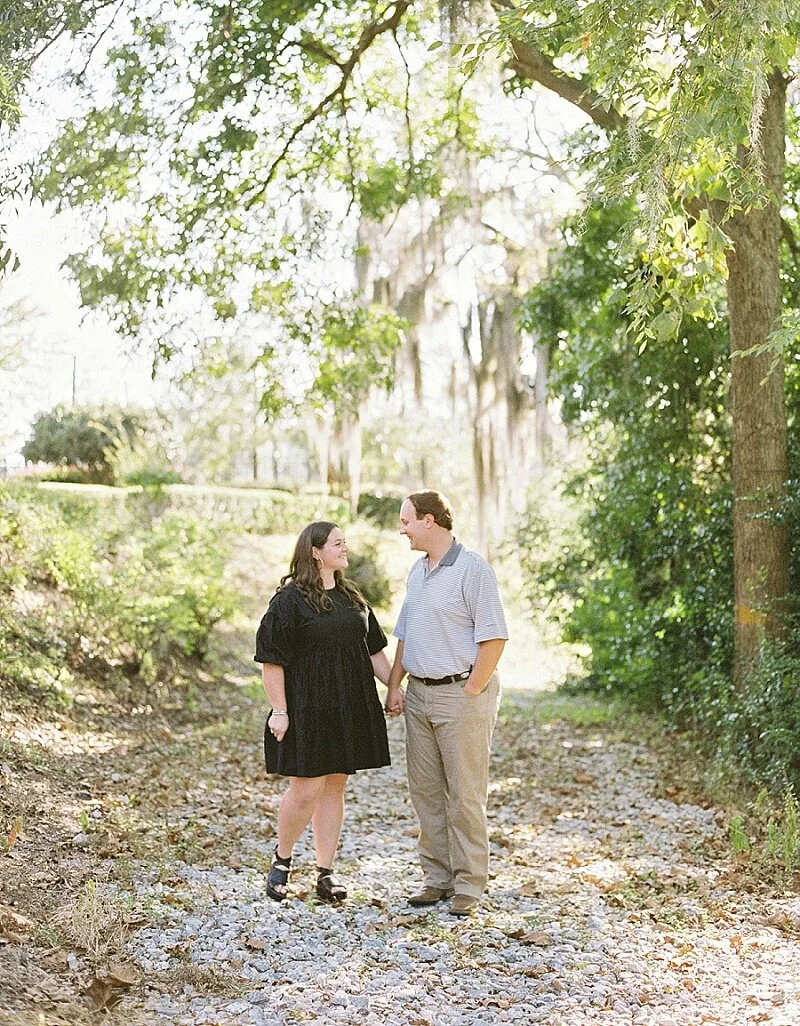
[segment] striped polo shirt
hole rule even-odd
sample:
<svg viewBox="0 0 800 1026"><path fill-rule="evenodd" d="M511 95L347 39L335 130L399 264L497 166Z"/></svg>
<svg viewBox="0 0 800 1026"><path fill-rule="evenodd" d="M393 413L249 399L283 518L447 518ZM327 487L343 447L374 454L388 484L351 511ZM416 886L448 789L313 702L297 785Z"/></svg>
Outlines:
<svg viewBox="0 0 800 1026"><path fill-rule="evenodd" d="M480 642L493 639L509 639L503 606L494 572L483 557L453 540L453 544L437 565L429 573L427 555L414 562L408 575L406 595L393 634L403 642L403 668L413 676L439 678L466 671L474 664Z"/></svg>

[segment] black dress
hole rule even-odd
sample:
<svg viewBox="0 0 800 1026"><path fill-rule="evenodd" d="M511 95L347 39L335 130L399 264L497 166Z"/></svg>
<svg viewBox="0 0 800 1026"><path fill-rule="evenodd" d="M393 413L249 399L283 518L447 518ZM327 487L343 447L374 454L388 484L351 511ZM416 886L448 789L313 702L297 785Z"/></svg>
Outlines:
<svg viewBox="0 0 800 1026"><path fill-rule="evenodd" d="M386 648L387 640L371 609L355 608L344 593L337 588L326 590L334 605L331 612L317 613L291 582L274 595L257 631L255 661L283 666L289 726L280 744L265 726L264 747L267 772L307 778L389 765L390 761L385 719L376 689L370 656Z"/></svg>

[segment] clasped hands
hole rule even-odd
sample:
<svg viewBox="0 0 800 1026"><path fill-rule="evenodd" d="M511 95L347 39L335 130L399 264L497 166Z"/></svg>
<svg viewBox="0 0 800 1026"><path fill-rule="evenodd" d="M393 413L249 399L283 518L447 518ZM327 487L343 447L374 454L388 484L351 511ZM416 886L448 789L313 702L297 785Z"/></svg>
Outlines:
<svg viewBox="0 0 800 1026"><path fill-rule="evenodd" d="M386 713L391 717L395 717L403 714L405 705L405 692L399 685L389 687L384 707Z"/></svg>
<svg viewBox="0 0 800 1026"><path fill-rule="evenodd" d="M399 686L389 687L384 707L385 711L389 716L394 717L403 714L405 706L405 691ZM474 697L483 693L487 685L481 685L468 678L462 688L462 692L469 697Z"/></svg>

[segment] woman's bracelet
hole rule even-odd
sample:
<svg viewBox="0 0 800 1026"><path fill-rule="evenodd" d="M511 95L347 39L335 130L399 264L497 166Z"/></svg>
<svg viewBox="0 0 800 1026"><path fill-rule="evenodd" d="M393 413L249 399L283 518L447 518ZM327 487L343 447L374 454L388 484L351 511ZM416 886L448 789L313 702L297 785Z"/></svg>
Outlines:
<svg viewBox="0 0 800 1026"><path fill-rule="evenodd" d="M270 714L270 716L275 715L283 716L286 715L288 716L288 711L286 710L277 710L273 709Z"/></svg>

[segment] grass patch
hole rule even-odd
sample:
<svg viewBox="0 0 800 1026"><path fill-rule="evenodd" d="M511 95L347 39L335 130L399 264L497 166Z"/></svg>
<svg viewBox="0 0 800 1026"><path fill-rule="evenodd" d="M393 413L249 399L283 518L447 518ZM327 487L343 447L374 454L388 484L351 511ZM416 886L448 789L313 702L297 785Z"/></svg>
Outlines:
<svg viewBox="0 0 800 1026"><path fill-rule="evenodd" d="M622 721L641 721L642 717L624 706L617 700L606 700L598 696L587 694L576 695L558 691L536 692L506 692L500 714L511 719L520 717L528 719L538 726L558 722L581 728L612 726L617 725Z"/></svg>
<svg viewBox="0 0 800 1026"><path fill-rule="evenodd" d="M233 979L229 976L210 968L198 966L191 962L189 953L174 953L173 958L181 963L177 966L158 976L157 979L165 984L179 986L184 989L190 986L196 993L206 996L234 998L244 995L252 985L250 981Z"/></svg>
<svg viewBox="0 0 800 1026"><path fill-rule="evenodd" d="M118 951L125 935L128 909L120 900L115 888L110 889L90 879L85 885L83 891L74 896L56 912L55 921L69 941L83 949L96 958L111 951Z"/></svg>

